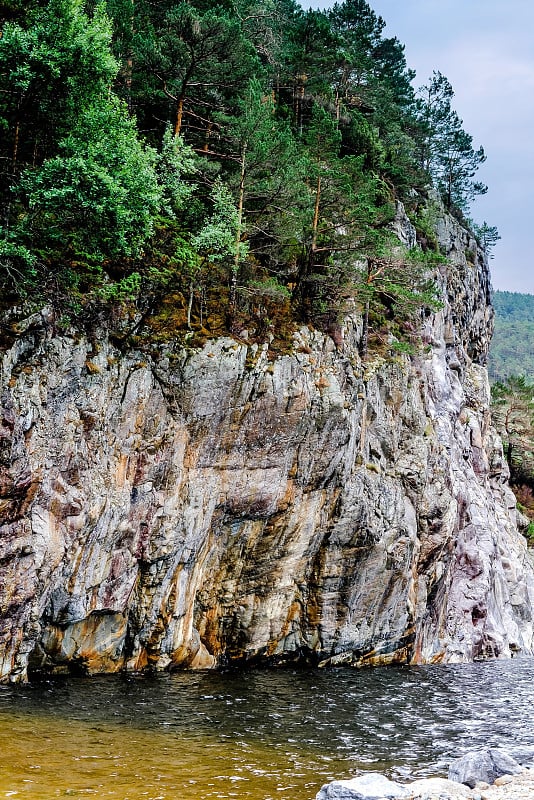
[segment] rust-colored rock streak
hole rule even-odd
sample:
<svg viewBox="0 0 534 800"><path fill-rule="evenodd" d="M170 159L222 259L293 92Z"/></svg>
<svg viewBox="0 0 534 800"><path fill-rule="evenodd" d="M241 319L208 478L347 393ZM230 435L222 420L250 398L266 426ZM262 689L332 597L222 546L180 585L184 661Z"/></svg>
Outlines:
<svg viewBox="0 0 534 800"><path fill-rule="evenodd" d="M0 675L3 680L25 679L28 669L102 671L145 668L210 668L241 661L372 664L449 662L533 652L534 574L524 541L516 529L514 499L510 491L500 442L490 425L488 384L484 363L491 325L487 266L481 253L470 261L477 245L455 222L445 217L438 233L453 262L442 274L444 309L423 319L425 347L419 356L360 362L356 352L362 324L357 315L347 318L341 342L305 328L296 335L293 353L269 362L266 349L220 338L197 350L162 348L159 356L116 351L103 335L98 347L53 334L38 315L3 356L0 431ZM404 217L398 233L414 235Z"/></svg>

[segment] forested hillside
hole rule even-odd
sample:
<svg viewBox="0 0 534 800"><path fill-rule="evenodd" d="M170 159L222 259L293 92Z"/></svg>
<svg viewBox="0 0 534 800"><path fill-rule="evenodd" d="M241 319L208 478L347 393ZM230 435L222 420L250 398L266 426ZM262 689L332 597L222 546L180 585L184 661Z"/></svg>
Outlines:
<svg viewBox="0 0 534 800"><path fill-rule="evenodd" d="M229 331L259 338L288 330L296 319L330 329L354 301L375 333L384 327L400 338L422 306L437 305L431 269L442 260L433 231L433 210L427 190L433 183L452 212L464 217L473 198L487 189L473 178L484 157L452 107L453 87L439 71L417 92L400 41L384 36L384 21L362 0L347 0L326 12L304 10L293 0L223 0L219 3L170 0L109 0L97 4L80 0L10 0L4 4L0 48L0 296L4 305L47 302L56 310L56 325L71 324L121 308L131 310L137 333L148 326L152 337L181 331L202 336ZM417 230L420 247L404 250L389 230L398 198L403 201ZM485 224L476 231L481 242L491 243L497 231Z"/></svg>
<svg viewBox="0 0 534 800"><path fill-rule="evenodd" d="M532 382L534 378L534 295L503 291L495 291L493 297L493 303L495 310L495 326L488 365L489 376L492 381L503 381L511 376L524 376Z"/></svg>
<svg viewBox="0 0 534 800"><path fill-rule="evenodd" d="M492 297L495 311L495 324L488 364L488 371L492 384L492 412L493 422L503 441L504 451L510 472L511 484L523 511L534 520L534 295L502 291L496 291ZM528 528L529 539L534 542L534 522Z"/></svg>

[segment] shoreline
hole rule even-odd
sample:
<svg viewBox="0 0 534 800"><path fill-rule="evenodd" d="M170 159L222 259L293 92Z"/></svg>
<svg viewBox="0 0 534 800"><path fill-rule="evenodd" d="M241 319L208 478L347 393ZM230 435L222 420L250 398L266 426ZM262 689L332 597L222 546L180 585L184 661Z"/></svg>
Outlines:
<svg viewBox="0 0 534 800"><path fill-rule="evenodd" d="M356 779L336 781L325 785L316 796L316 800L534 800L534 768L524 767L521 772L515 775L506 774L498 777L492 785L481 781L472 788L465 784L439 777L419 779L408 784L401 784L390 781L384 776L377 773L369 773Z"/></svg>
<svg viewBox="0 0 534 800"><path fill-rule="evenodd" d="M406 785L407 790L413 787L415 791L406 796L406 800L534 800L534 769L527 769L516 775L504 775L496 780L492 785L483 782L479 783L472 789L465 785L444 779L430 779L427 783L436 780L435 788L428 785L426 789L422 786L418 786L426 781L416 781L415 783ZM439 780L441 787L436 784Z"/></svg>

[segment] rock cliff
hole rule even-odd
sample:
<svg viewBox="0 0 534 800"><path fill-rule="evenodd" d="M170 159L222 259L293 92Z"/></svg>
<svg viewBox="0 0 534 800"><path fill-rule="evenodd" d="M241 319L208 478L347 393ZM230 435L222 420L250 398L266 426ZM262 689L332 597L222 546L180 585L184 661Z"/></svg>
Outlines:
<svg viewBox="0 0 534 800"><path fill-rule="evenodd" d="M0 435L0 678L20 680L33 670L115 671L124 668L205 668L258 661L368 664L449 662L533 652L534 571L515 521L515 500L508 487L501 445L491 425L485 359L491 328L488 268L473 239L450 217L439 222L439 239L451 262L441 270L444 309L422 320L424 346L418 356L375 357L362 364L356 352L362 323L350 316L338 341L306 328L296 333L292 353L270 361L267 349L226 339L212 340L199 350L167 345L158 355L117 350L103 335L98 344L54 334L43 313L27 321L2 356ZM398 235L410 242L415 233L399 208Z"/></svg>

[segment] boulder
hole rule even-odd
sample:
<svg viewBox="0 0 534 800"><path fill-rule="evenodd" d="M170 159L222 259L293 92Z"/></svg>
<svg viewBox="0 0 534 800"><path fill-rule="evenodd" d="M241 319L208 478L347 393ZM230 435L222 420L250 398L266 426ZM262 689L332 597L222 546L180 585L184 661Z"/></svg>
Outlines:
<svg viewBox="0 0 534 800"><path fill-rule="evenodd" d="M499 777L506 774L513 775L522 772L522 767L517 761L499 749L492 748L485 750L473 751L454 761L450 765L448 775L449 780L465 784L473 789L478 782L485 782L492 784Z"/></svg>
<svg viewBox="0 0 534 800"><path fill-rule="evenodd" d="M390 780L379 773L369 773L350 780L337 780L323 786L316 796L316 800L379 800L399 798L406 798L410 796L408 788Z"/></svg>
<svg viewBox="0 0 534 800"><path fill-rule="evenodd" d="M458 798L456 799L465 798L468 800L474 796L469 788L462 784L442 778L424 778L411 783L407 786L410 792L410 797L419 798L437 797Z"/></svg>

